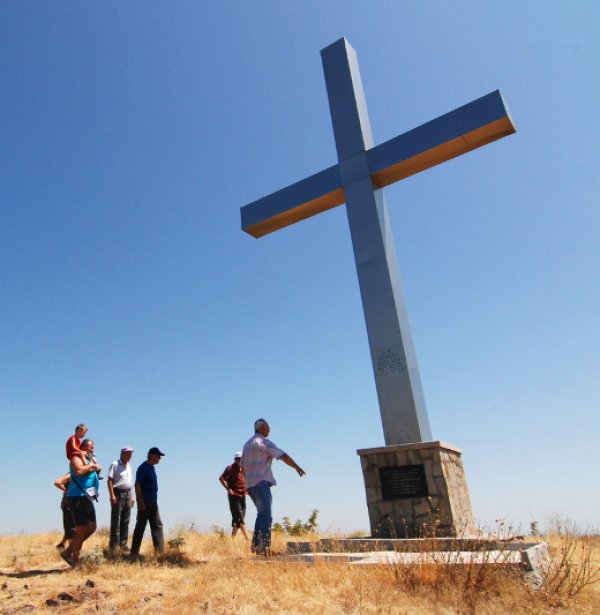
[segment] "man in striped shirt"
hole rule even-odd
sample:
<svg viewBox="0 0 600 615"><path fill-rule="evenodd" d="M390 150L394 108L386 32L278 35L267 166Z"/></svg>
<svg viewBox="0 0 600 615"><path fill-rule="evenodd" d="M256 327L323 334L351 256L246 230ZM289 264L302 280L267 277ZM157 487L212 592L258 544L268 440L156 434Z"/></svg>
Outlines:
<svg viewBox="0 0 600 615"><path fill-rule="evenodd" d="M297 471L300 478L306 474L290 456L276 446L268 437L270 430L269 424L263 419L258 419L254 425L255 434L246 443L243 448L242 463L246 480L247 490L257 509L257 515L252 544L252 550L259 555L270 555L272 513L272 504L271 487L277 485L271 469L272 459L279 459Z"/></svg>

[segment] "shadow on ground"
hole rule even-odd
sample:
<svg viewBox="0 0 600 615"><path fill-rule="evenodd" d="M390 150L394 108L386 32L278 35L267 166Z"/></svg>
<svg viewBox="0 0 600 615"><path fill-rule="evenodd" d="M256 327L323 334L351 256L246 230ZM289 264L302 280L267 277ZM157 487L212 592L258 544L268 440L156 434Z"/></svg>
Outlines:
<svg viewBox="0 0 600 615"><path fill-rule="evenodd" d="M51 569L45 570L40 569L30 570L15 572L4 572L0 571L0 577L17 578L21 579L34 577L39 576L55 574L61 574L68 571L68 568L55 568Z"/></svg>

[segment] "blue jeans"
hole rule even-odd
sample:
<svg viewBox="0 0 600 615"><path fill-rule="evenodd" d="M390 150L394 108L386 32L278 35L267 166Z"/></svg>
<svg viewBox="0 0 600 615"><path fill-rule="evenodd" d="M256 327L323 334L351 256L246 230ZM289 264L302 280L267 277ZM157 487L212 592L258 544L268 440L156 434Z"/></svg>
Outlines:
<svg viewBox="0 0 600 615"><path fill-rule="evenodd" d="M271 485L266 481L262 481L247 490L257 510L257 514L252 543L252 549L258 554L264 555L268 553L270 546L271 538L272 510L272 504Z"/></svg>

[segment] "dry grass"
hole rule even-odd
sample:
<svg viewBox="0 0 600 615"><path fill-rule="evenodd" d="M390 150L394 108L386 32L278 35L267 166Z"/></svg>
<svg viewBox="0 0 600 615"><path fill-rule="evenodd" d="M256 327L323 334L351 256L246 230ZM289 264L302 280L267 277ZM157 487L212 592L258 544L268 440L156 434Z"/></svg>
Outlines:
<svg viewBox="0 0 600 615"><path fill-rule="evenodd" d="M352 566L345 564L297 564L273 559L261 560L249 555L246 542L239 535L233 543L228 536L187 532L174 537L183 539L182 547L168 550L158 561L150 555L143 563L131 564L124 561L103 561L102 550L107 541L104 535L95 536L86 543L83 553L91 563L78 570L70 570L59 557L54 546L60 537L56 534L0 537L0 614L40 611L58 613L122 613L137 612L164 613L281 613L298 614L329 613L451 614L600 613L600 592L592 581L571 597L562 589L548 585L543 591L532 592L518 574L497 568L481 577L468 570L438 566L408 567L380 566ZM592 567L600 564L600 538L583 539ZM563 555L565 536L551 538L557 556ZM573 570L577 569L577 559L584 556L578 545L570 560ZM275 536L275 551L285 551L284 539Z"/></svg>

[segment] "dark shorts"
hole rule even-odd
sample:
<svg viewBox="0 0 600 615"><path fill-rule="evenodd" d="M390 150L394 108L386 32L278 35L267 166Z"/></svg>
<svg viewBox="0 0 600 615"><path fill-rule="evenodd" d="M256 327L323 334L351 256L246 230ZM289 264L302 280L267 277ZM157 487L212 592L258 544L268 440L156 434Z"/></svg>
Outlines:
<svg viewBox="0 0 600 615"><path fill-rule="evenodd" d="M245 524L246 500L245 496L235 496L228 494L230 509L232 516L232 527L239 527Z"/></svg>
<svg viewBox="0 0 600 615"><path fill-rule="evenodd" d="M68 504L74 518L75 526L79 526L86 525L91 522L96 523L96 515L94 505L85 497L68 497Z"/></svg>
<svg viewBox="0 0 600 615"><path fill-rule="evenodd" d="M63 524L64 534L67 539L73 539L75 532L75 524L72 512L68 504L68 500L65 496L61 502L61 507L63 518Z"/></svg>

